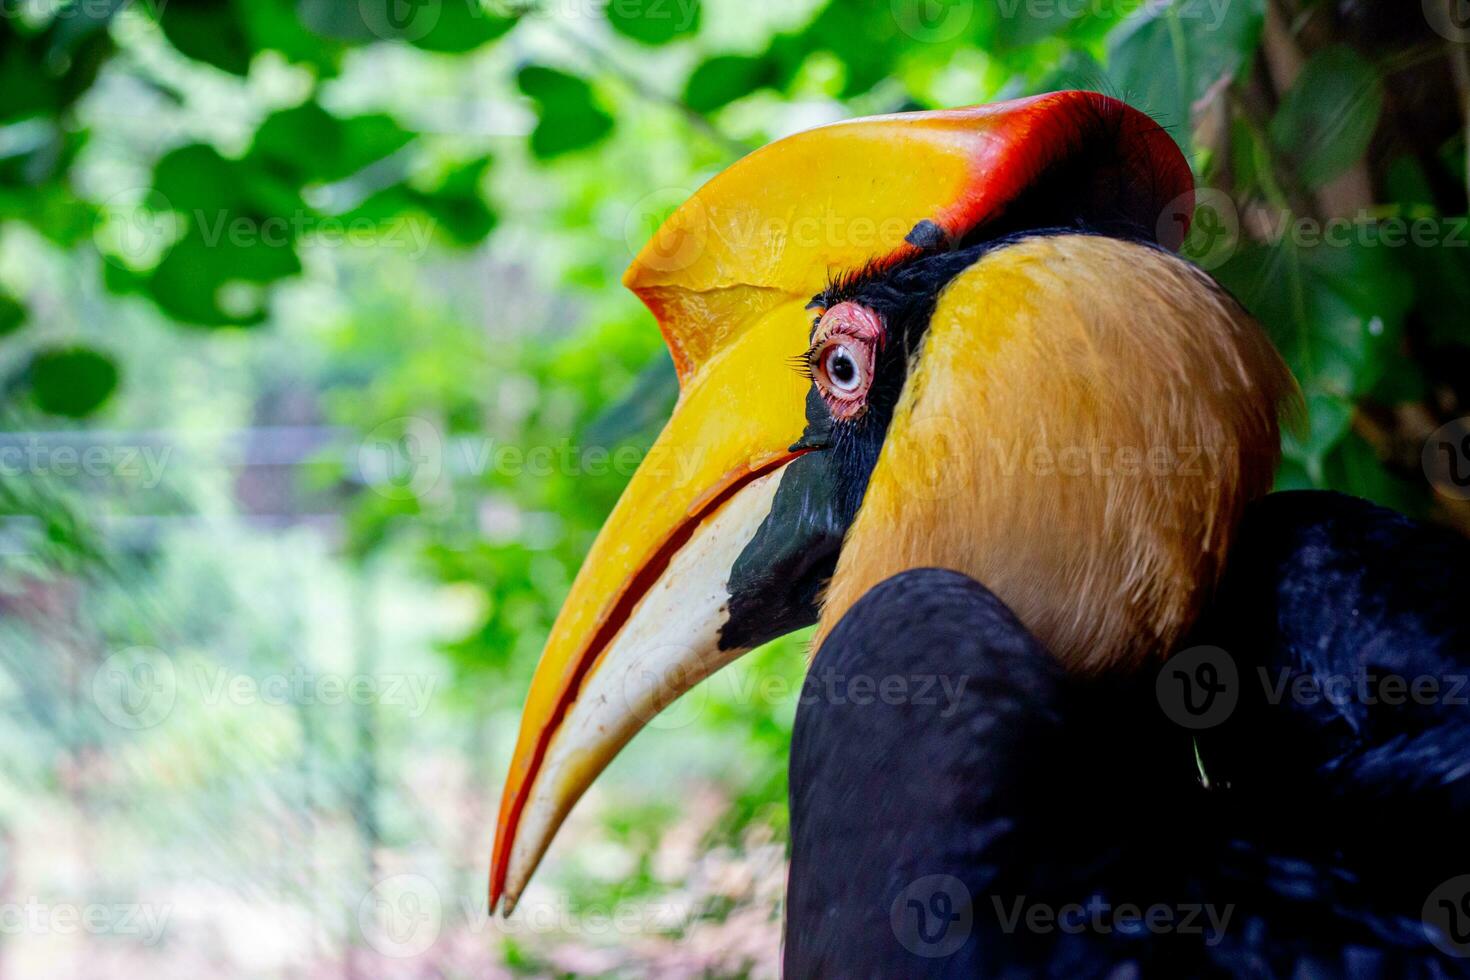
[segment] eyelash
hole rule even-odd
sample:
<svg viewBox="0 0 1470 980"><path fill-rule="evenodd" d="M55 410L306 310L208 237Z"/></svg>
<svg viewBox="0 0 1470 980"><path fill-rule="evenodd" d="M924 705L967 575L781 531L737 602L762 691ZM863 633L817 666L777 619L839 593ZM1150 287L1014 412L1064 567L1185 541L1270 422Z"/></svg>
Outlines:
<svg viewBox="0 0 1470 980"><path fill-rule="evenodd" d="M796 373L809 381L815 381L812 364L812 360L825 342L825 338L815 337L809 346L801 353L791 357L789 361ZM814 331L826 309L821 309L813 319L812 327Z"/></svg>

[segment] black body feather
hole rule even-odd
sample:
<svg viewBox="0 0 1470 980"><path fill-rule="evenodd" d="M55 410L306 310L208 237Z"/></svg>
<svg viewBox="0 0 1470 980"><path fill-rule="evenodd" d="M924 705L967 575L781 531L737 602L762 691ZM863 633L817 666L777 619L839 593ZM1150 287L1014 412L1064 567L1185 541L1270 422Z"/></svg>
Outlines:
<svg viewBox="0 0 1470 980"><path fill-rule="evenodd" d="M1192 638L1220 648L1181 656L1227 658L1235 680L1227 714L1203 729L1183 726L1158 672L1100 679L1070 678L995 596L961 574L931 569L906 572L871 590L843 619L817 654L798 714L791 761L792 858L787 902L786 971L790 977L1131 976L1470 976L1470 944L1436 931L1433 909L1470 918L1470 878L1463 896L1444 883L1469 872L1470 710L1448 690L1470 667L1466 542L1363 502L1324 492L1268 496L1250 510L1215 604ZM1378 694L1323 705L1298 695L1330 677L1375 673ZM1388 675L1437 678L1439 695L1404 704L1380 694ZM1283 669L1297 695L1279 696Z"/></svg>

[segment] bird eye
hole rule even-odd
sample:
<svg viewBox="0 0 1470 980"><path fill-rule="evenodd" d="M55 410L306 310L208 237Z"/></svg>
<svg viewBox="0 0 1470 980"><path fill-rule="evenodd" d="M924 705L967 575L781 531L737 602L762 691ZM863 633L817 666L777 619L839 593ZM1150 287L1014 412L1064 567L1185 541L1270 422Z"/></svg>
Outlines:
<svg viewBox="0 0 1470 980"><path fill-rule="evenodd" d="M876 348L884 338L882 324L875 313L854 303L843 302L826 311L818 322L809 361L811 375L835 419L857 418L866 409L866 397L873 379Z"/></svg>
<svg viewBox="0 0 1470 980"><path fill-rule="evenodd" d="M844 393L850 393L857 390L862 379L854 354L844 342L836 342L829 346L823 360L823 370L827 380L832 387Z"/></svg>

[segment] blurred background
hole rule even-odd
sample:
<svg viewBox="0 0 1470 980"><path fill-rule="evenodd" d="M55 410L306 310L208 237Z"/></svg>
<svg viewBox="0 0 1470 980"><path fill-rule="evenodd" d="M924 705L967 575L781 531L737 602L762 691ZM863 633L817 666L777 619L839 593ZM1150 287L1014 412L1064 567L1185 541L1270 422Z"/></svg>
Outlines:
<svg viewBox="0 0 1470 980"><path fill-rule="evenodd" d="M201 0L0 0L0 904L0 977L160 977L775 976L785 852L785 762L805 637L787 638L715 676L641 734L578 808L512 920L485 917L485 881L497 796L534 659L582 555L674 401L675 375L649 315L618 283L621 271L664 216L712 174L771 138L856 114L970 104L1069 86L1127 98L1169 127L1205 187L1187 250L1261 317L1303 384L1311 421L1289 440L1280 485L1334 487L1470 529L1470 263L1465 124L1470 108L1470 4L1460 0Z"/></svg>

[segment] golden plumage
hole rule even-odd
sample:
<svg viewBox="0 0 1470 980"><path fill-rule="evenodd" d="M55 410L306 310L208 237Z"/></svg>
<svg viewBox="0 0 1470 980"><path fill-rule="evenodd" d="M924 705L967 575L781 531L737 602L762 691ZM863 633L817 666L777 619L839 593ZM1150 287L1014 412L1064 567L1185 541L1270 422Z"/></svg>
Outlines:
<svg viewBox="0 0 1470 980"><path fill-rule="evenodd" d="M1117 239L1071 235L1032 238L991 252L948 285L941 295L825 598L818 641L869 588L904 569L933 566L962 571L994 591L1053 652L1072 668L1091 670L1167 654L1189 628L1219 576L1244 504L1269 490L1279 455L1279 414L1297 398L1294 380L1258 324L1208 276L1172 254Z"/></svg>

